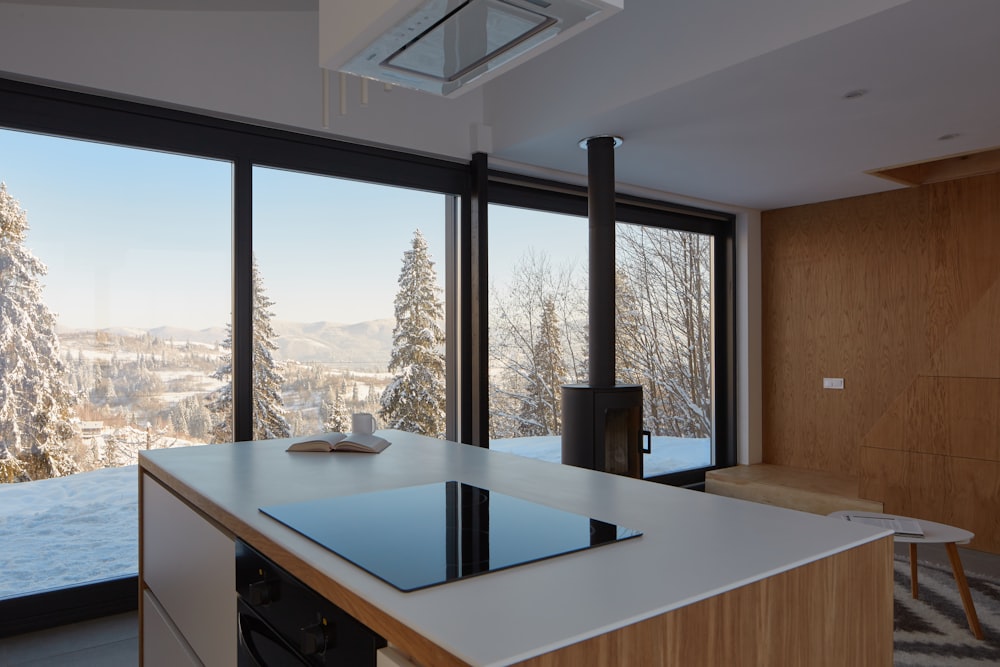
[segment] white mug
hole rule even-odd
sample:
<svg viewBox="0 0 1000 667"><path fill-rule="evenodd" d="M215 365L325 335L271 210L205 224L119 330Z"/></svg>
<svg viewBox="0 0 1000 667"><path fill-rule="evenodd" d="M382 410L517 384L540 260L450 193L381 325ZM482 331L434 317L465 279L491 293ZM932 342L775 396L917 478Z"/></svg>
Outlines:
<svg viewBox="0 0 1000 667"><path fill-rule="evenodd" d="M358 434L371 434L376 428L376 422L374 416L370 413L357 413L352 415L352 432Z"/></svg>

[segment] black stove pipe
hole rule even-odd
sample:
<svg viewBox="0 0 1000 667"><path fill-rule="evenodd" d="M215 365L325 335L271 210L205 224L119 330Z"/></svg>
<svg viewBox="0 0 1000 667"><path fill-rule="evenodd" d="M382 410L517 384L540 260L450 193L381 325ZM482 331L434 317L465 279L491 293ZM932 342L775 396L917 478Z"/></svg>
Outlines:
<svg viewBox="0 0 1000 667"><path fill-rule="evenodd" d="M589 273L589 386L603 388L615 386L615 224L616 220L615 203L615 179L613 151L617 140L611 136L599 136L586 139L588 161Z"/></svg>

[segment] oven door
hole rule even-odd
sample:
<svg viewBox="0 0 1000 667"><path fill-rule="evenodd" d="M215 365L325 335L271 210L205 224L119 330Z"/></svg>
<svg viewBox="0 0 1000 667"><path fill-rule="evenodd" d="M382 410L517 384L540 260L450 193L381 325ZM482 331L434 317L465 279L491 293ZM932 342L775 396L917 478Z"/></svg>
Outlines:
<svg viewBox="0 0 1000 667"><path fill-rule="evenodd" d="M242 600L237 597L238 615L238 667L310 667L310 663L294 648L285 641Z"/></svg>

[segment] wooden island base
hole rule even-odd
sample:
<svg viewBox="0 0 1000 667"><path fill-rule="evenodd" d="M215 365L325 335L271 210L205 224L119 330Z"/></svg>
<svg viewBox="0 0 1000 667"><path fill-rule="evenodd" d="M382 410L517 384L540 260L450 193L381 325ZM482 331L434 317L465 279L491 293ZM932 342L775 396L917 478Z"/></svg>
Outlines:
<svg viewBox="0 0 1000 667"><path fill-rule="evenodd" d="M892 538L872 542L621 629L517 664L521 667L594 667L612 665L698 666L721 665L808 665L812 667L885 666L893 665L893 636L884 630L893 626Z"/></svg>

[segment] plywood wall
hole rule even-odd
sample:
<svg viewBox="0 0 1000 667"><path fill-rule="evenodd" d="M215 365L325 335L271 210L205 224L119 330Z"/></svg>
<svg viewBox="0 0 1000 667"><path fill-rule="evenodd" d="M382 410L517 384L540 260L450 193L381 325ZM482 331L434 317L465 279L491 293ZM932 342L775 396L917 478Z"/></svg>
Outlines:
<svg viewBox="0 0 1000 667"><path fill-rule="evenodd" d="M977 533L976 547L1000 553L1000 175L992 175L764 213L762 220L763 393L763 457L765 462L856 475L862 497L884 502L886 510L961 525ZM844 377L845 390L823 390L822 377Z"/></svg>

